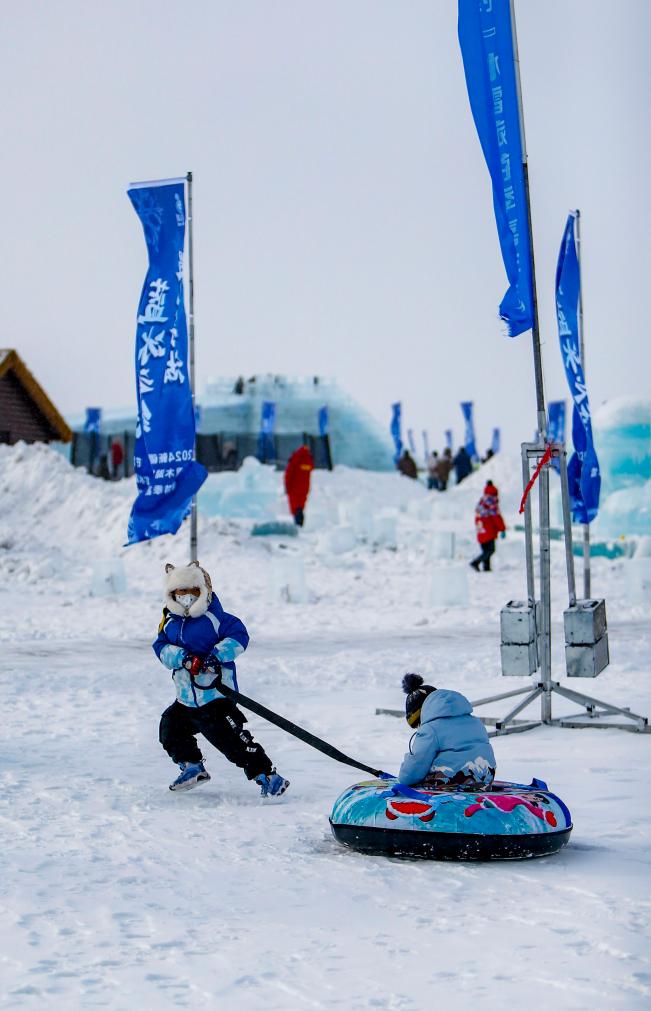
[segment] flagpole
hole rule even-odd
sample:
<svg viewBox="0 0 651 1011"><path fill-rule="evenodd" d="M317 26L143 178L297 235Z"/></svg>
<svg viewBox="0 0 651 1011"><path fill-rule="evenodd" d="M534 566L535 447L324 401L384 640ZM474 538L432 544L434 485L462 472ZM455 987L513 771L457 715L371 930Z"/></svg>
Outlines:
<svg viewBox="0 0 651 1011"><path fill-rule="evenodd" d="M651 733L648 719L626 708L610 704L565 687L551 679L551 608L549 468L544 466L539 475L540 608L535 597L536 585L533 561L530 497L525 502L525 546L530 640L525 662L528 673L534 673L540 664L540 680L533 684L472 703L474 707L518 695L526 696L502 718L481 717L483 724L496 726L490 736L522 732L544 724L572 727L609 727ZM564 447L547 443L548 437L538 312L530 196L514 0L509 0L508 8L510 20L514 79L516 89L522 154L523 185L526 202L531 279L532 341L538 425L538 435L533 443L522 442L522 466L524 487L530 487L530 462L537 461L540 468L543 455L559 458L564 500L564 527L568 589L571 603L575 602L574 572ZM475 80L465 61L481 59L487 54L483 42L478 46L478 31L484 39L494 36L501 17L506 20L506 0L495 5L496 23L483 32L481 14L491 12L492 4L479 5L475 0L459 0L459 33L472 107ZM552 717L552 696L553 692L584 707L585 712L571 717ZM541 697L541 720L516 719L520 712ZM508 605L500 614L507 619L503 626L502 647L518 647L521 639L512 640L506 633L511 622ZM506 670L502 653L503 674L525 674L520 656L515 663L517 670ZM482 109L474 117L481 140L484 136ZM488 69L490 78L501 73L495 61ZM486 155L495 189L495 167ZM616 715L633 722L611 722L610 717ZM484 73L481 84L484 91L487 84ZM522 629L519 614L517 622L519 635ZM596 652L592 656L597 666Z"/></svg>
<svg viewBox="0 0 651 1011"><path fill-rule="evenodd" d="M538 310L530 193L528 171L528 160L526 144L514 0L510 0L510 10L515 77L518 103L524 185L526 199L532 294L532 339L539 439L544 443L546 439L547 427ZM541 611L542 627L540 631L541 647L542 719L545 723L550 722L552 714L551 699L551 590L550 545L549 478L549 469L543 466L539 479L540 572Z"/></svg>
<svg viewBox="0 0 651 1011"><path fill-rule="evenodd" d="M579 278L578 324L580 357L585 382L586 369L583 314L581 248L580 210L576 208L574 212L575 222L575 231ZM590 547L590 528L587 522L583 527L583 591L584 599L591 599L591 570Z"/></svg>
<svg viewBox="0 0 651 1011"><path fill-rule="evenodd" d="M193 458L196 459L196 422L195 399L195 339L194 306L193 246L193 209L192 186L193 181L192 172L188 172L186 176L188 201L187 219L188 225L188 314L189 336L189 370L191 390L193 419L195 426L195 434ZM197 561L198 546L197 529L197 498L195 494L191 502L190 525L190 561Z"/></svg>

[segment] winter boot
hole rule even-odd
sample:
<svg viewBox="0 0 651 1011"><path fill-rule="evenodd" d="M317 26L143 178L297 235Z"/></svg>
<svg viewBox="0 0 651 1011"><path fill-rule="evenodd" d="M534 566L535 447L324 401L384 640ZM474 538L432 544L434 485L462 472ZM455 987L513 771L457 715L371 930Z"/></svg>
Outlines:
<svg viewBox="0 0 651 1011"><path fill-rule="evenodd" d="M191 789L204 782L209 781L211 777L204 767L203 762L195 763L183 762L179 764L181 772L177 778L168 788L173 791Z"/></svg>
<svg viewBox="0 0 651 1011"><path fill-rule="evenodd" d="M283 794L291 783L278 774L274 768L269 775L261 774L256 777L255 781L261 788L261 797L279 796Z"/></svg>
<svg viewBox="0 0 651 1011"><path fill-rule="evenodd" d="M480 568L480 561L479 559L475 559L469 563L470 567L472 567L475 571L479 572Z"/></svg>

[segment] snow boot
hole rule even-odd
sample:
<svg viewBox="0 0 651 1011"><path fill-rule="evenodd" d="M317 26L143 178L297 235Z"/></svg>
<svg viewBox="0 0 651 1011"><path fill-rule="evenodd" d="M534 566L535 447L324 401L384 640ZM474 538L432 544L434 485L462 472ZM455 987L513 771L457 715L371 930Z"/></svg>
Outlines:
<svg viewBox="0 0 651 1011"><path fill-rule="evenodd" d="M206 770L202 762L196 763L191 763L183 762L179 764L181 772L177 778L168 788L173 791L191 789L204 782L210 780L210 775Z"/></svg>
<svg viewBox="0 0 651 1011"><path fill-rule="evenodd" d="M479 572L480 570L480 560L476 559L469 563L470 567L472 567L475 571Z"/></svg>
<svg viewBox="0 0 651 1011"><path fill-rule="evenodd" d="M255 781L261 788L261 797L279 796L283 794L291 783L278 774L274 768L269 775L261 774L256 777Z"/></svg>

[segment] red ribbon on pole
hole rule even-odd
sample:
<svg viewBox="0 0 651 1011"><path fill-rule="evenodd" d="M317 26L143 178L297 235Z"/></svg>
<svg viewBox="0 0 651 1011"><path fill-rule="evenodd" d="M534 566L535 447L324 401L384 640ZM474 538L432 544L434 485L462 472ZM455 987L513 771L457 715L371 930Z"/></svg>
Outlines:
<svg viewBox="0 0 651 1011"><path fill-rule="evenodd" d="M530 492L539 476L541 471L544 466L549 464L552 458L552 444L549 444L546 449L544 454L540 460L531 478L524 491L520 504L519 513L522 514L525 510L526 501Z"/></svg>

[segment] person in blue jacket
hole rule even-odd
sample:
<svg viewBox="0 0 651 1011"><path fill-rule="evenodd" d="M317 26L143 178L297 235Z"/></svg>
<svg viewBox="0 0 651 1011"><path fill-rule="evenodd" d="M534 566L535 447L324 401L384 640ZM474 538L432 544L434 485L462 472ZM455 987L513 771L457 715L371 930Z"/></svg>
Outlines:
<svg viewBox="0 0 651 1011"><path fill-rule="evenodd" d="M170 790L187 790L209 780L195 736L200 733L230 761L243 769L248 779L260 784L262 796L276 796L285 792L290 783L277 773L262 747L244 727L247 719L234 703L219 691L219 681L237 691L235 660L248 646L249 636L243 622L234 615L227 613L214 593L209 575L197 562L179 568L169 564L165 567L165 602L163 616L153 648L160 661L171 670L177 698L161 715L159 741L182 772L170 786ZM200 673L193 672L193 661L196 657L202 661Z"/></svg>
<svg viewBox="0 0 651 1011"><path fill-rule="evenodd" d="M471 715L473 706L463 695L455 691L435 688L423 683L423 678L416 674L405 674L402 684L406 696L406 719L410 726L416 729L399 771L399 780L406 785L422 783L436 787L451 785L464 787L489 786L494 779L496 766L494 753L484 726L478 718Z"/></svg>

